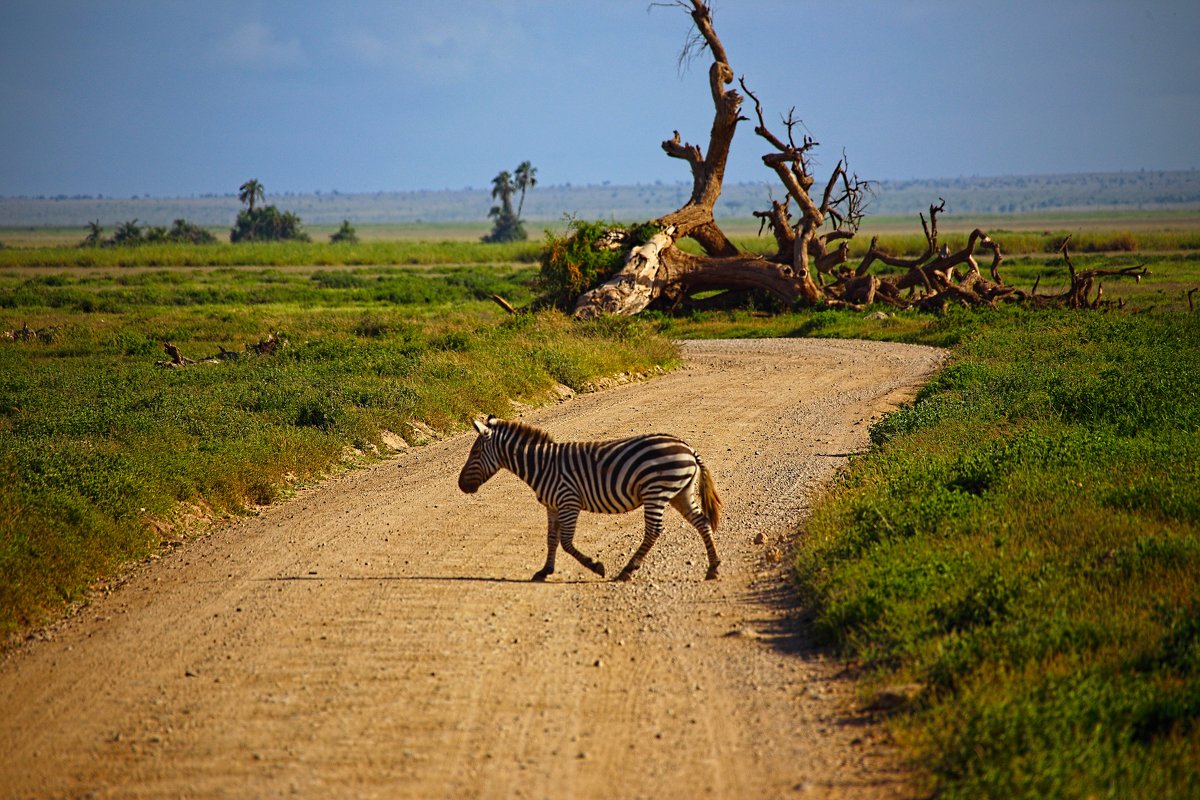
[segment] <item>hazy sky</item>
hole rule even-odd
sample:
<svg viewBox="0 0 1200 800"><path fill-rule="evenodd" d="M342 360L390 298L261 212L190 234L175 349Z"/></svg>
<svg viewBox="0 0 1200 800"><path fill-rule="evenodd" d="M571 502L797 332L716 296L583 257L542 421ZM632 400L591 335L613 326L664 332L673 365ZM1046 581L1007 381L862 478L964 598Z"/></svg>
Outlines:
<svg viewBox="0 0 1200 800"><path fill-rule="evenodd" d="M531 159L543 184L643 183L691 180L686 165L663 155L658 144L677 128L686 141L706 145L712 111L705 60L681 72L675 60L691 24L679 8L649 8L647 0L231 0L5 0L0 7L0 195L82 194L170 196L230 192L253 176L272 192L365 191L486 187L497 172ZM792 106L821 146L818 159L828 168L845 150L861 178L882 179L1200 167L1200 3L1195 0L907 0L716 0L714 18L736 74L744 75L774 122ZM735 139L727 181L769 180L752 123L742 124Z"/></svg>

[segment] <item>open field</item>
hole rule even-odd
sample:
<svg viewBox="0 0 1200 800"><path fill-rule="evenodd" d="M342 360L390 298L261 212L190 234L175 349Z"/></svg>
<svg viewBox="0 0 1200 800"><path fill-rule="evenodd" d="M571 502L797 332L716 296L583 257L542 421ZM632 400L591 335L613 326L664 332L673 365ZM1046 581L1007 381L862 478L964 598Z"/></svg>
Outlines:
<svg viewBox="0 0 1200 800"><path fill-rule="evenodd" d="M1096 242L1134 236L1136 252L1088 253L1082 226L1074 239L1077 267L1149 264L1146 281L1105 281L1105 298L1128 304L1089 312L955 311L941 318L910 314L716 312L579 326L551 313L508 319L486 298L495 291L519 305L529 300L536 268L507 252L482 250L491 266L455 266L468 241L445 245L400 244L426 254L425 266L314 265L180 268L9 263L0 269L0 330L43 329L43 339L0 342L0 605L12 630L82 596L95 579L167 542L185 542L188 515L211 517L283 498L351 460L384 452L384 429L416 442L424 429L458 430L472 414L510 402L539 403L557 381L580 389L602 374L670 368L676 361L673 339L768 336L862 338L935 345L948 350L951 365L909 407L871 427L872 446L829 488L796 542L796 603L812 621L795 636L824 638L863 680L862 704L886 710L886 724L911 755L917 783L949 797L1185 797L1200 778L1200 594L1200 425L1194 388L1200 381L1200 312L1191 312L1186 292L1200 286L1200 255L1183 250L1194 220L1130 219L1121 228L1087 227ZM275 331L291 343L281 354L171 370L154 367L169 339L194 358L255 341ZM1004 280L1050 292L1066 282L1062 258L1035 250L1002 265Z"/></svg>
<svg viewBox="0 0 1200 800"><path fill-rule="evenodd" d="M1097 210L1024 214L942 214L939 220L940 232L950 235L952 245L978 226L997 237L1006 253L1045 252L1049 243L1071 233L1079 244L1121 241L1121 247L1096 249L1128 249L1130 243L1139 251L1200 250L1200 210L1110 211ZM416 247L426 248L435 243L478 244L481 237L491 229L488 222L449 222L441 223L418 223L354 224L361 243L377 248L376 261L359 263L404 263ZM864 249L872 236L878 235L883 243L897 252L919 251L924 245L919 218L916 214L909 216L868 216L856 241L856 253ZM10 248L72 248L85 238L86 230L82 228L43 227L0 227L0 243ZM757 218L721 218L721 227L742 249L767 252L774 244L769 234L760 236ZM539 243L546 229L560 236L566 227L562 220L526 223L532 246ZM317 253L321 252L338 225L305 225ZM222 243L228 243L229 225L207 227ZM19 264L19 257L0 252L0 264ZM62 252L55 257L65 262L73 257ZM211 256L226 264L235 262L223 256ZM475 256L472 261L491 261L488 257Z"/></svg>
<svg viewBox="0 0 1200 800"><path fill-rule="evenodd" d="M366 243L389 242L419 243L424 244L450 242L477 242L492 228L488 222L449 222L445 223L392 223L354 224L359 240ZM53 247L73 247L83 239L87 232L85 227L0 227L0 242L9 247L24 248ZM304 229L315 243L327 242L330 235L339 229L340 224L304 225ZM230 225L203 226L221 242L228 244ZM528 229L533 233L542 229L532 223ZM554 227L550 222L544 227Z"/></svg>

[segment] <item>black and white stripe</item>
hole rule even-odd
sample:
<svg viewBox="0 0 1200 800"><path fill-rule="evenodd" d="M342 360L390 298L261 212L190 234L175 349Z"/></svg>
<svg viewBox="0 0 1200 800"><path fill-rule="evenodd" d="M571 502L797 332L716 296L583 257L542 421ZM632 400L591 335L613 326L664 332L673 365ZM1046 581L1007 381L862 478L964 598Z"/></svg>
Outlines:
<svg viewBox="0 0 1200 800"><path fill-rule="evenodd" d="M693 449L679 438L665 434L651 434L619 440L596 442L556 442L549 434L530 425L489 417L486 423L474 422L479 435L459 476L459 489L472 494L501 468L510 470L532 488L538 500L546 507L548 518L546 565L533 576L533 580L543 580L554 571L558 545L595 573L605 576L605 566L577 550L573 543L579 512L624 513L644 505L645 531L643 542L617 578L627 581L657 540L667 505L672 505L700 532L708 557L707 579L717 578L719 560L711 537L719 516L720 502L709 472Z"/></svg>

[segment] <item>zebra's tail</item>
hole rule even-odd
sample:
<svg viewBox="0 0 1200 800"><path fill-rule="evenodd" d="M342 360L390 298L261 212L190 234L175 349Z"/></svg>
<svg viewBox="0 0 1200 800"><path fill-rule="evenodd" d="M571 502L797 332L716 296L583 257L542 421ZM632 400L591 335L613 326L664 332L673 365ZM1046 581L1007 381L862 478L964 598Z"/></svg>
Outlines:
<svg viewBox="0 0 1200 800"><path fill-rule="evenodd" d="M719 524L721 511L723 504L718 493L711 473L703 462L697 456L697 462L700 468L699 483L699 495L703 512L712 530L716 531Z"/></svg>

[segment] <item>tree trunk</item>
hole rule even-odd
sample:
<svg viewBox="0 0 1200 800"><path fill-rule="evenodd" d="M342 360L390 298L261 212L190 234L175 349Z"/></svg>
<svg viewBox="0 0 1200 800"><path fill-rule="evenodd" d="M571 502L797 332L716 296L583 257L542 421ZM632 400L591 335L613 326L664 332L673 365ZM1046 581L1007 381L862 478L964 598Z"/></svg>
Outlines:
<svg viewBox="0 0 1200 800"><path fill-rule="evenodd" d="M783 120L783 135L776 135L766 124L762 104L742 78L739 86L754 102L757 119L755 134L770 147L761 160L774 173L785 191L784 201L772 200L769 210L753 212L776 239L777 253L767 258L740 253L714 220L713 210L721 191L730 146L741 116L743 95L730 88L735 74L714 28L711 11L705 0L679 0L674 4L688 10L696 30L680 57L683 62L698 49L710 52L709 85L714 112L707 150L683 141L678 131L661 145L667 156L688 162L693 180L691 197L682 207L653 221L661 230L646 243L629 249L623 267L607 281L579 296L573 313L582 320L608 314L634 315L661 298L676 304L689 293L716 289L767 292L785 305L859 307L881 302L892 306L940 312L952 304L995 306L1000 301L1081 308L1098 306L1103 288L1089 301L1091 290L1100 275L1142 277L1145 268L1076 272L1064 247L1064 256L1071 273L1071 288L1059 295L1040 295L1004 285L998 269L1002 259L999 245L980 229L974 229L963 249L953 253L938 244L937 215L944 210L944 201L930 207L929 219L919 215L928 246L915 258L894 257L877 248L875 239L857 267L849 267L849 240L856 235L864 215L870 184L850 172L846 158L840 159L822 188L818 187L809 158L818 143L806 134L795 139L800 122L793 109ZM694 256L677 249L676 241L687 236L699 243L706 255ZM902 275L879 277L868 272L875 262L908 270ZM990 281L983 277L974 253L979 249L991 250Z"/></svg>
<svg viewBox="0 0 1200 800"><path fill-rule="evenodd" d="M723 47L713 28L711 10L702 0L691 0L691 16L697 31L713 58L709 73L710 90L714 106L714 118L710 133L707 155L696 145L683 142L678 131L661 146L668 156L686 161L692 171L693 187L689 201L679 209L654 221L663 230L645 245L630 251L623 269L602 285L582 295L576 303L575 316L586 319L609 313L636 314L661 295L670 280L657 274L664 251L675 250L674 243L680 238L691 237L711 256L724 258L737 256L738 251L714 220L713 208L720 195L726 162L737 124L740 120L741 95L728 87L735 77Z"/></svg>

